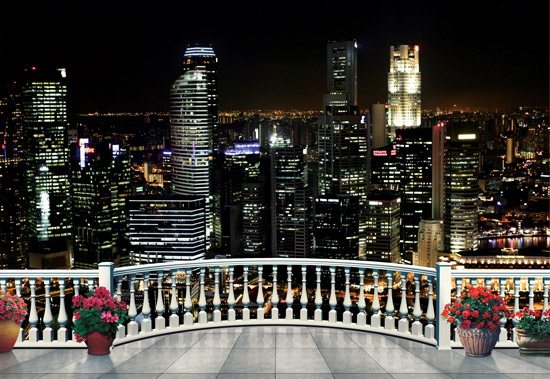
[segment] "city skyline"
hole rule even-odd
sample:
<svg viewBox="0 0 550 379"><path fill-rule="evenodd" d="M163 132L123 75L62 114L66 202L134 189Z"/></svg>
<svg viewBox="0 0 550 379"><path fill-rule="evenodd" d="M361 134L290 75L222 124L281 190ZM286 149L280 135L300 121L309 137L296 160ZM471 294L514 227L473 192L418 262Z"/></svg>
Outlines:
<svg viewBox="0 0 550 379"><path fill-rule="evenodd" d="M123 1L115 5L96 1L93 6L79 3L57 8L46 5L34 5L21 10L19 5L2 5L4 14L14 15L0 29L0 55L6 58L0 64L1 80L13 79L25 64L57 64L67 67L71 90L69 107L72 112L148 111L167 111L169 106L169 87L181 72L184 50L191 43L212 43L222 64L219 74L220 110L269 108L292 109L318 109L324 92L324 56L326 41L355 38L358 43L358 105L364 110L373 102L386 102L387 54L389 45L406 44L420 45L422 70L431 74L423 77L423 108L446 107L475 107L498 108L522 105L539 106L548 104L548 5L516 3L510 0L502 2L447 4L362 4L326 2L296 5L287 2L257 5L254 9L228 4L203 12L195 5L176 6L163 4L144 8L129 6ZM14 33L17 23L24 25L28 33ZM47 21L57 18L64 22L52 23Z"/></svg>

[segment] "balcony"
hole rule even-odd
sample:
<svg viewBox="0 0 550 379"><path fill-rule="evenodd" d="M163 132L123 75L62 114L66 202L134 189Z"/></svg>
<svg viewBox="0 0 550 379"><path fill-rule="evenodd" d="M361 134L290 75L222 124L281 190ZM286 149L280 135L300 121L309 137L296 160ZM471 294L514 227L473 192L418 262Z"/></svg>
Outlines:
<svg viewBox="0 0 550 379"><path fill-rule="evenodd" d="M409 377L413 374L448 374L452 377L494 376L520 374L549 375L550 361L545 357L525 357L518 354L513 324L502 319L500 339L492 356L484 358L466 357L452 328L438 317L444 305L454 300L455 294L468 285L482 285L507 298L511 309L519 310L522 305L548 309L550 274L549 270L452 270L449 264L438 264L437 269L377 262L274 258L270 259L240 259L173 262L116 268L109 263L102 263L98 270L0 270L0 288L18 293L30 302L30 314L22 325L19 340L13 352L0 355L0 369L3 374L33 373L71 376L77 373L96 378L104 374L125 374L140 373L142 378L163 375L204 374L196 377L243 377L247 372L255 377L287 377L306 378L308 373L320 377L343 377L347 374L359 374L364 377ZM70 299L74 295L100 285L106 287L118 297L129 302L130 322L120 327L111 356L99 357L88 356L84 345L72 341Z"/></svg>

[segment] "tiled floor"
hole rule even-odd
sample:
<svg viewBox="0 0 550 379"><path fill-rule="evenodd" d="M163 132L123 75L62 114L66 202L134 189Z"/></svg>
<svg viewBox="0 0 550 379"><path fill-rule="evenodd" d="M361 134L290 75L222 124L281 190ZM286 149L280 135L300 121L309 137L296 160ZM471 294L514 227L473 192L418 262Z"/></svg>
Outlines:
<svg viewBox="0 0 550 379"><path fill-rule="evenodd" d="M402 339L369 333L310 327L265 326L261 327L244 327L188 332L153 338L115 347L109 356L88 356L86 349L18 349L0 355L0 378L51 378L58 379L119 378L138 379L161 378L252 378L303 379L348 378L375 379L383 378L410 379L454 378L473 379L522 378L550 378L550 358L546 356L520 356L517 350L495 349L491 356L483 358L466 357L463 350L438 351L434 347Z"/></svg>

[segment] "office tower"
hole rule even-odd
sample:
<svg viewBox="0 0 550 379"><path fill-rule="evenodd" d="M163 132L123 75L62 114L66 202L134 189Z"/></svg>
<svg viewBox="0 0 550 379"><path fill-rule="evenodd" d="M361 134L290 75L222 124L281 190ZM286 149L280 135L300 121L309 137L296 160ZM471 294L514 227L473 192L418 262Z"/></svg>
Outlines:
<svg viewBox="0 0 550 379"><path fill-rule="evenodd" d="M478 124L471 122L447 123L447 131L445 155L445 249L452 253L467 250L475 250L478 246L478 206L480 189L478 179L479 151L479 137Z"/></svg>
<svg viewBox="0 0 550 379"><path fill-rule="evenodd" d="M395 130L401 128L418 127L421 123L421 76L419 66L419 49L418 45L413 46L407 45L400 45L398 46L390 46L390 67L388 75L388 122L390 138L395 137Z"/></svg>
<svg viewBox="0 0 550 379"><path fill-rule="evenodd" d="M432 211L431 207L432 187L432 167L431 163L432 153L432 128L410 128L408 129L397 129L396 134L397 157L399 161L401 174L401 182L400 186L402 223L401 224L401 249L402 261L406 263L412 263L412 254L417 251L418 241L418 229L421 219L430 219Z"/></svg>
<svg viewBox="0 0 550 379"><path fill-rule="evenodd" d="M366 247L365 256L367 260L392 262L396 263L400 261L399 243L400 235L399 223L400 221L400 206L401 200L399 196L392 192L378 192L369 193L366 212Z"/></svg>
<svg viewBox="0 0 550 379"><path fill-rule="evenodd" d="M310 256L312 247L312 206L310 189L308 185L307 171L307 150L301 147L274 147L271 151L271 165L272 197L271 213L272 237L272 254L279 257L290 257L301 258Z"/></svg>
<svg viewBox="0 0 550 379"><path fill-rule="evenodd" d="M445 153L445 146L446 128L445 123L439 122L434 125L432 129L432 211L432 220L443 220L444 216L444 201L445 197L444 193Z"/></svg>
<svg viewBox="0 0 550 379"><path fill-rule="evenodd" d="M162 171L163 187L166 194L172 193L172 151L168 149L162 150L162 158L161 162L162 166Z"/></svg>
<svg viewBox="0 0 550 379"><path fill-rule="evenodd" d="M325 108L330 107L334 114L357 114L357 41L339 41L337 42L329 42L327 45L327 64L326 93L324 99L324 104Z"/></svg>
<svg viewBox="0 0 550 379"><path fill-rule="evenodd" d="M0 269L22 269L27 267L27 255L28 245L25 182L25 162L23 156L23 129L21 125L21 110L20 97L14 87L10 86L8 95L0 101L0 229Z"/></svg>
<svg viewBox="0 0 550 379"><path fill-rule="evenodd" d="M68 125L66 72L64 68L52 69L33 66L27 68L20 86L22 117L22 124L25 131L25 149L27 195L29 200L28 214L29 230L31 240L29 262L30 268L65 268L69 266L68 240L71 234L71 224L69 194L67 133Z"/></svg>
<svg viewBox="0 0 550 379"><path fill-rule="evenodd" d="M371 107L372 136L372 145L373 149L382 148L380 147L386 146L388 142L386 126L386 104L372 104Z"/></svg>
<svg viewBox="0 0 550 379"><path fill-rule="evenodd" d="M381 147L372 149L371 158L371 186L372 190L387 191L399 191L401 180L400 163L397 156L397 149L396 145L392 143Z"/></svg>
<svg viewBox="0 0 550 379"><path fill-rule="evenodd" d="M241 247L243 256L266 256L268 245L267 237L268 225L268 187L264 181L256 180L258 181L247 181L243 182L242 191L242 243Z"/></svg>
<svg viewBox="0 0 550 379"><path fill-rule="evenodd" d="M205 203L205 198L176 195L166 195L164 196L147 196L131 198L129 204L128 234L130 245L130 259L132 264L142 264L159 262L202 259L205 255L205 215L204 211Z"/></svg>
<svg viewBox="0 0 550 379"><path fill-rule="evenodd" d="M171 135L173 182L173 193L182 195L203 197L206 201L205 209L207 220L207 242L209 243L213 220L210 197L211 193L210 177L213 142L213 131L217 122L217 59L211 47L189 46L184 54L183 73L173 84L170 95Z"/></svg>
<svg viewBox="0 0 550 379"><path fill-rule="evenodd" d="M128 213L127 202L131 192L131 172L129 150L117 144L113 144L108 141L96 142L86 138L80 138L74 146L71 156L71 193L73 220L74 267L83 269L96 268L99 262L114 262L117 266L129 264L126 238L126 220Z"/></svg>
<svg viewBox="0 0 550 379"><path fill-rule="evenodd" d="M434 268L436 264L439 260L439 256L443 253L444 245L444 228L442 219L429 219L427 220L421 220L419 225L418 236L418 252L414 255L418 258L412 264Z"/></svg>

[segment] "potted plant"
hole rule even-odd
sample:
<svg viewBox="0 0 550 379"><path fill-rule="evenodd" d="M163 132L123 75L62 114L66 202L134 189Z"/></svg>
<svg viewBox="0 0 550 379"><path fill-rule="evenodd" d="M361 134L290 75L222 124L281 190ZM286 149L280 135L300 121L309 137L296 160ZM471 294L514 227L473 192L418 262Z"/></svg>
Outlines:
<svg viewBox="0 0 550 379"><path fill-rule="evenodd" d="M539 310L532 310L526 307L524 310L520 311L515 314L515 318L517 322L516 327L517 342L518 344L520 353L525 354L546 354L550 353L550 309L543 312Z"/></svg>
<svg viewBox="0 0 550 379"><path fill-rule="evenodd" d="M0 353L11 351L18 337L20 328L20 322L24 319L27 314L27 308L24 300L16 295L12 295L7 292L3 294L0 290Z"/></svg>
<svg viewBox="0 0 550 379"><path fill-rule="evenodd" d="M115 337L119 326L127 319L127 307L125 303L121 301L120 302L111 297L109 291L104 287L98 287L86 297L78 295L73 298L74 320L73 332L76 342L86 342L88 349L88 353L92 355L105 355L110 353L110 348Z"/></svg>
<svg viewBox="0 0 550 379"><path fill-rule="evenodd" d="M464 348L466 355L471 356L489 356L499 338L500 332L500 320L509 316L509 312L502 298L498 295L493 294L491 290L480 287L469 286L455 303L446 304L442 313L442 317L446 319L451 324L456 326L456 331Z"/></svg>

